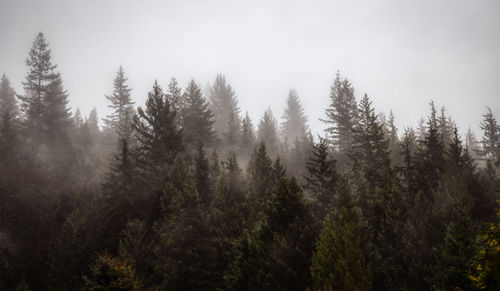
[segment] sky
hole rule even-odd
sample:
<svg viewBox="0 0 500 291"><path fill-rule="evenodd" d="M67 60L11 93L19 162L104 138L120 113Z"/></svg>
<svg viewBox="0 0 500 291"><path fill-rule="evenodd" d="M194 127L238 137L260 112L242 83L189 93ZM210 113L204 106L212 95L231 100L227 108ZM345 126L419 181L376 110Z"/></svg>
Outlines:
<svg viewBox="0 0 500 291"><path fill-rule="evenodd" d="M174 76L184 88L192 77L203 89L213 81L218 73L222 73L236 92L242 112L248 111L255 124L269 106L278 120L282 116L288 92L292 87L296 90L304 107L313 133L321 135L325 126L319 119L324 117L329 101L330 86L338 71L353 84L358 101L366 92L372 100L377 112L395 112L397 127L417 126L419 118L428 116L431 99L440 107L444 106L463 133L470 127L480 136L479 124L488 105L500 119L500 1L488 0L408 1L404 0L384 1L221 1L186 0L182 1L38 0L0 0L0 74L5 73L19 94L23 93L22 84L27 72L25 62L36 33L43 32L52 50L52 58L62 76L73 110L79 107L84 114L96 107L101 117L109 113L104 95L112 93L113 80L120 65L124 68L136 105L143 105L155 80L165 87Z"/></svg>

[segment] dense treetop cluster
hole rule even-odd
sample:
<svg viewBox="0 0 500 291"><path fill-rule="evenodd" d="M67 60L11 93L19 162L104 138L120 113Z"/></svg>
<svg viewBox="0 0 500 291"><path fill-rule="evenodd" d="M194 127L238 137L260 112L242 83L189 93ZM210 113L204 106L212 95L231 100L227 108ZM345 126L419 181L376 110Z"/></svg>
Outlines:
<svg viewBox="0 0 500 291"><path fill-rule="evenodd" d="M500 126L488 108L481 124L482 138L478 141L470 130L465 137L460 136L453 120L431 102L429 115L417 129L407 128L399 133L392 112L386 117L376 114L368 95L356 96L352 84L338 73L331 86L328 106L322 119L328 125L324 135L313 137L297 92L290 90L280 123L269 108L255 125L239 106L236 93L223 75L219 75L205 93L193 79L182 89L173 77L165 89L155 81L144 105L135 106L123 67L118 69L112 94L106 95L111 111L100 123L95 109L87 115L70 111L62 77L53 63L48 43L41 32L36 37L26 62L28 70L23 86L25 91L17 95L4 74L0 86L0 289L13 290L454 290L498 290L500 286L500 233L498 204L500 184Z"/></svg>

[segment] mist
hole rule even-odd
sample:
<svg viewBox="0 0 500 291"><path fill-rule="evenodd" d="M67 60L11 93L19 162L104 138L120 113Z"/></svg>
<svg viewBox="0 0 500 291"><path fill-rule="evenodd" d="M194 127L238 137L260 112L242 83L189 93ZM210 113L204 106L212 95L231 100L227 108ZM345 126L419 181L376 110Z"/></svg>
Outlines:
<svg viewBox="0 0 500 291"><path fill-rule="evenodd" d="M398 1L316 1L312 3L293 1L6 1L0 2L0 278L0 290L449 290L495 290L500 288L498 251L500 182L500 127L498 123L500 82L500 5L495 1L421 1L409 4Z"/></svg>

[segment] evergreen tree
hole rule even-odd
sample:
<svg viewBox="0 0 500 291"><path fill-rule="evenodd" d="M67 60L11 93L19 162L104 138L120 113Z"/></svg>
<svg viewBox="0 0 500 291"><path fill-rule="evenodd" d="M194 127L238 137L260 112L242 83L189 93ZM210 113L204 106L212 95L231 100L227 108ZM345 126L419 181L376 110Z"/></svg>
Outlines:
<svg viewBox="0 0 500 291"><path fill-rule="evenodd" d="M49 49L43 33L38 33L33 43L33 46L30 51L29 57L26 61L29 71L23 84L25 92L25 96L20 96L21 102L21 108L26 120L26 127L31 137L36 141L40 138L40 134L45 130L43 122L43 118L46 110L45 100L49 91L49 87L58 76L55 70L57 66L52 64L51 59L51 50Z"/></svg>
<svg viewBox="0 0 500 291"><path fill-rule="evenodd" d="M272 179L271 175L272 167L272 162L267 153L267 149L265 143L261 143L255 150L250 160L247 172L248 173L249 187L249 194L251 199L262 200L269 196L272 186Z"/></svg>
<svg viewBox="0 0 500 291"><path fill-rule="evenodd" d="M159 238L159 244L155 251L157 259L155 270L162 280L159 288L169 290L183 289L188 290L207 290L213 283L211 281L215 251L211 242L204 214L201 207L195 184L181 157L177 157L169 174L168 180L163 190L161 201L161 217L155 224L154 228Z"/></svg>
<svg viewBox="0 0 500 291"><path fill-rule="evenodd" d="M242 125L241 141L240 150L240 154L243 156L244 160L248 159L250 156L255 146L255 139L254 128L251 120L249 116L247 110L245 117L243 118Z"/></svg>
<svg viewBox="0 0 500 291"><path fill-rule="evenodd" d="M332 210L338 177L335 168L336 161L329 156L328 149L328 145L326 139L320 137L318 143L313 146L313 153L307 164L307 169L309 173L308 177L306 179L307 182L306 187L311 193L315 200L314 208L316 216L322 219L326 214Z"/></svg>
<svg viewBox="0 0 500 291"><path fill-rule="evenodd" d="M129 290L134 291L143 290L143 286L137 277L133 268L125 262L119 259L111 257L109 254L104 253L104 254L99 255L94 264L90 265L91 272L89 276L83 276L87 290Z"/></svg>
<svg viewBox="0 0 500 291"><path fill-rule="evenodd" d="M341 80L339 72L337 74L330 91L330 104L326 111L326 119L322 120L328 125L326 132L329 136L330 140L339 154L337 159L341 169L346 169L347 163L347 154L352 147L354 141L353 138L353 134L354 128L357 122L357 107L354 95L354 90L351 84L347 79Z"/></svg>
<svg viewBox="0 0 500 291"><path fill-rule="evenodd" d="M297 138L300 139L305 137L307 133L307 119L304 113L304 109L300 103L299 98L295 90L291 89L289 93L285 110L282 123L280 128L283 139L293 143Z"/></svg>
<svg viewBox="0 0 500 291"><path fill-rule="evenodd" d="M182 120L183 138L186 144L194 150L200 143L210 146L214 145L215 139L215 133L212 127L214 122L213 119L213 114L208 103L202 95L200 89L192 79L186 89L183 96L183 102L180 113Z"/></svg>
<svg viewBox="0 0 500 291"><path fill-rule="evenodd" d="M194 161L195 170L194 175L195 182L197 191L199 195L200 201L202 205L208 208L210 204L212 199L212 195L213 187L212 182L210 178L210 173L209 160L206 158L204 149L202 144L200 143L198 147Z"/></svg>
<svg viewBox="0 0 500 291"><path fill-rule="evenodd" d="M228 124L232 123L233 124L229 129L236 128L239 130L229 133L232 134L234 133L238 135L231 137L236 141L240 140L239 134L241 129L241 119L239 114L240 110L235 92L227 82L225 77L221 74L218 74L212 86L209 91L209 99L212 106L212 110L214 114L215 121L214 126L215 131L218 133L219 137L223 138L227 136L228 131ZM234 121L230 121L232 117Z"/></svg>
<svg viewBox="0 0 500 291"><path fill-rule="evenodd" d="M10 82L4 73L0 83L0 117L4 117L7 113L11 118L16 118L18 114L18 107L17 102L15 98L15 93L14 89L10 86Z"/></svg>
<svg viewBox="0 0 500 291"><path fill-rule="evenodd" d="M491 161L496 162L498 158L499 154L500 134L500 128L495 117L493 115L490 108L487 108L488 112L483 115L484 119L481 123L480 127L483 131L483 136L482 141L484 155Z"/></svg>
<svg viewBox="0 0 500 291"><path fill-rule="evenodd" d="M308 271L313 247L312 240L315 234L313 216L300 188L294 178L290 179L282 175L278 182L268 206L263 210L262 215L255 225L244 233L235 246L235 257L224 276L227 290L253 290L257 289L270 290L303 290L310 285L310 275Z"/></svg>
<svg viewBox="0 0 500 291"><path fill-rule="evenodd" d="M401 151L401 144L400 146L397 130L397 128L395 124L395 118L393 113L392 110L390 112L388 122L387 120L388 133L389 149L390 153L391 165L398 167L402 166Z"/></svg>
<svg viewBox="0 0 500 291"><path fill-rule="evenodd" d="M257 133L257 139L259 143L265 143L270 156L274 156L278 154L279 147L279 143L277 131L277 123L273 116L272 112L269 107L265 112L259 123Z"/></svg>
<svg viewBox="0 0 500 291"><path fill-rule="evenodd" d="M368 263L364 256L361 241L361 229L358 216L354 213L344 208L343 207L336 218L329 215L325 218L322 229L316 243L316 248L311 260L312 290L370 290L372 286L372 274Z"/></svg>
<svg viewBox="0 0 500 291"><path fill-rule="evenodd" d="M105 124L112 129L118 134L119 139L125 139L130 143L130 138L134 113L134 103L131 98L131 90L126 83L128 79L125 77L123 68L121 65L114 80L113 86L114 86L112 94L104 96L111 104L107 106L112 110L112 113L106 116Z"/></svg>
<svg viewBox="0 0 500 291"><path fill-rule="evenodd" d="M68 102L67 95L62 86L62 81L60 75L56 74L47 89L44 101L45 106L45 110L43 118L44 127L46 131L46 135L51 141L58 140L62 142L67 142L69 133L68 131L71 124L72 123L70 110L67 106Z"/></svg>
<svg viewBox="0 0 500 291"><path fill-rule="evenodd" d="M175 120L177 112L172 107L168 100L166 99L160 86L155 81L152 91L148 93L148 97L144 110L139 106L137 116L135 117L134 128L139 146L139 165L143 170L143 174L150 177L158 177L158 170L172 163L176 156L182 150L182 135L181 131L175 123Z"/></svg>

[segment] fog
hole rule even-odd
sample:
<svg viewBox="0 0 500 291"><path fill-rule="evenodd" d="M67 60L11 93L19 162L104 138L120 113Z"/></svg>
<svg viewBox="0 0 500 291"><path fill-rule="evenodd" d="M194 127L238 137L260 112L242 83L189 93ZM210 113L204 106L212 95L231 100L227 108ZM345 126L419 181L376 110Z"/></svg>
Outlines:
<svg viewBox="0 0 500 291"><path fill-rule="evenodd" d="M143 103L155 79L165 86L171 77L176 77L184 88L191 77L203 86L212 81L218 73L223 73L237 93L243 113L248 110L252 119L258 120L269 105L278 118L281 117L288 90L295 87L303 103L313 132L320 133L325 126L317 119L324 116L324 109L328 102L329 87L338 70L354 84L358 98L366 92L372 99L378 111L394 111L398 126L416 126L418 119L428 113L428 102L433 99L438 106L445 106L463 132L470 126L476 133L485 106L490 106L497 116L500 111L499 97L500 87L500 22L499 1L322 1L51 1L2 0L0 6L0 67L20 93L25 72L23 64L35 34L43 30L53 49L53 58L63 76L65 87L70 93L70 106L88 113L95 105L101 115L107 112L105 94L111 93L113 76L121 64L128 75L134 101Z"/></svg>

